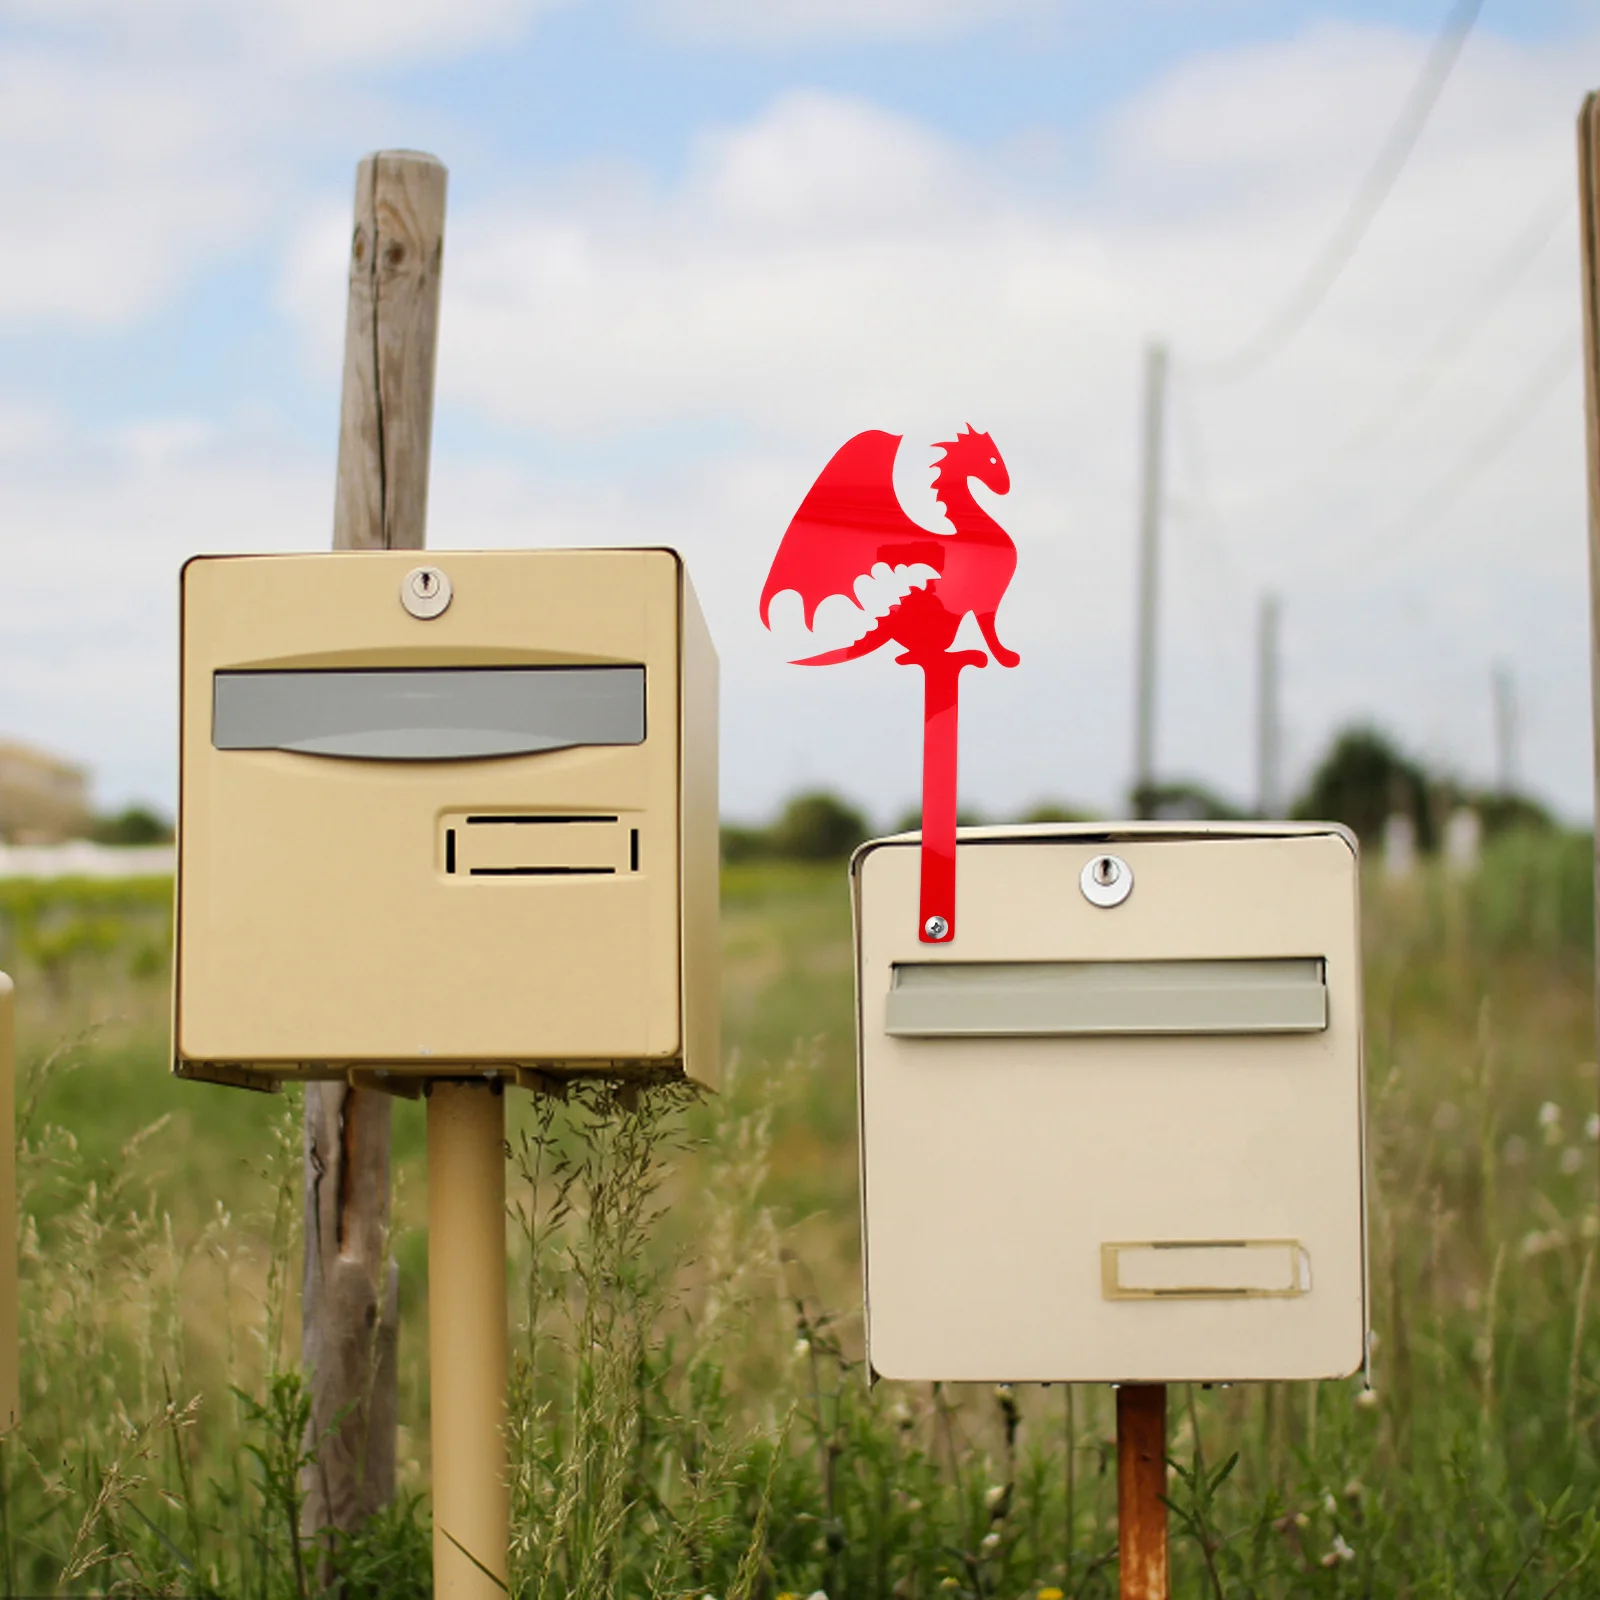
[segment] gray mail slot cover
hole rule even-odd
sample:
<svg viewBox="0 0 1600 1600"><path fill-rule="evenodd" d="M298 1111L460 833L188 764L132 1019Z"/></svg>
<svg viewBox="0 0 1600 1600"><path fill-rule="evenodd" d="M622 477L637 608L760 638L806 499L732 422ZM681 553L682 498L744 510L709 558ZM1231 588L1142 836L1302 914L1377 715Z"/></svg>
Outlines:
<svg viewBox="0 0 1600 1600"><path fill-rule="evenodd" d="M1327 995L1322 958L1276 958L1244 960L1180 960L1135 962L908 963L894 965L886 1010L886 1033L911 1037L1274 1033L1317 1032L1327 1028Z"/></svg>
<svg viewBox="0 0 1600 1600"><path fill-rule="evenodd" d="M592 667L548 666L422 669L221 671L214 674L213 743L220 750L282 750L329 756L386 760L470 759L535 753L577 746L640 744L645 738L645 668L628 665Z"/></svg>

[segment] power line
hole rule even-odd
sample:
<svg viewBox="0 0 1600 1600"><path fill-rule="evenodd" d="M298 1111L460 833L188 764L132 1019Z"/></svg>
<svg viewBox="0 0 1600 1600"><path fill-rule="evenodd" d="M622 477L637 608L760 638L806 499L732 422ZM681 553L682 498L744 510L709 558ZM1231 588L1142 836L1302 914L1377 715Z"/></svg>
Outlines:
<svg viewBox="0 0 1600 1600"><path fill-rule="evenodd" d="M1451 470L1439 478L1430 490L1417 498L1407 512L1383 528L1358 556L1374 551L1381 541L1386 559L1403 552L1428 533L1478 479L1498 462L1534 418L1575 364L1580 341L1570 328L1561 335L1492 423L1478 434Z"/></svg>
<svg viewBox="0 0 1600 1600"><path fill-rule="evenodd" d="M1352 457L1395 434L1503 305L1576 207L1566 180L1538 206L1485 277L1478 294L1463 307L1461 313L1442 330L1408 374L1391 391L1389 406L1375 418L1358 426L1316 466L1270 485L1235 510L1233 515L1249 515L1278 502L1299 499L1323 486ZM1174 384L1177 408L1193 408L1192 385ZM1175 365L1174 377L1183 377L1183 370Z"/></svg>
<svg viewBox="0 0 1600 1600"><path fill-rule="evenodd" d="M1354 199L1296 289L1268 322L1229 356L1204 368L1213 382L1235 382L1260 368L1308 322L1348 265L1406 165L1453 70L1483 4L1483 0L1457 0L1446 17L1411 90Z"/></svg>

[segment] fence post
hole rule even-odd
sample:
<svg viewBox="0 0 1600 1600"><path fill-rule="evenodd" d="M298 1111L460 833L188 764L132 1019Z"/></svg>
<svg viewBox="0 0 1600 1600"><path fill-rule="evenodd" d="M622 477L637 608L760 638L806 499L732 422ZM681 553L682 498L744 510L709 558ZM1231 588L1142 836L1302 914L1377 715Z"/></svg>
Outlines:
<svg viewBox="0 0 1600 1600"><path fill-rule="evenodd" d="M1591 92L1584 100L1578 120L1579 222L1581 245L1588 500L1588 536L1590 576L1592 713L1597 731L1595 745L1597 796L1600 796L1600 92ZM1596 872L1596 892L1600 896L1600 869ZM1597 850L1600 850L1600 830L1596 830Z"/></svg>
<svg viewBox="0 0 1600 1600"><path fill-rule="evenodd" d="M398 1275L389 1247L391 1100L386 1094L336 1081L307 1083L305 1103L305 1244L301 1349L312 1401L311 1440L323 1440L305 1476L304 1528L311 1539L331 1530L350 1531L393 1498L396 1468ZM335 550L421 549L424 545L447 169L431 155L383 150L358 166L350 263L333 541Z"/></svg>

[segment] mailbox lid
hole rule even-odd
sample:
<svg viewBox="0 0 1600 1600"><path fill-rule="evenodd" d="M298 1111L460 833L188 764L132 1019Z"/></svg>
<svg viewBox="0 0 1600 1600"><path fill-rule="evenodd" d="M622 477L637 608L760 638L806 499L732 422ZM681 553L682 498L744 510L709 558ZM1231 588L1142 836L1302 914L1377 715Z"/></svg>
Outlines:
<svg viewBox="0 0 1600 1600"><path fill-rule="evenodd" d="M917 939L917 837L866 844L853 861L860 1007L860 1101L869 1355L882 1376L933 1380L1226 1381L1342 1376L1362 1364L1366 1325L1360 1000L1354 841L1334 826L1184 827L1160 824L962 831L958 848L958 935L936 954ZM896 1034L891 1016L896 967L962 984L961 967L1103 970L1265 962L1287 977L1319 964L1326 985L1326 1027L1289 1032ZM1115 908L1091 906L1077 884L1088 861L1109 849L1134 870L1133 893ZM1285 1293L1256 1292L1262 1263L1294 1265Z"/></svg>

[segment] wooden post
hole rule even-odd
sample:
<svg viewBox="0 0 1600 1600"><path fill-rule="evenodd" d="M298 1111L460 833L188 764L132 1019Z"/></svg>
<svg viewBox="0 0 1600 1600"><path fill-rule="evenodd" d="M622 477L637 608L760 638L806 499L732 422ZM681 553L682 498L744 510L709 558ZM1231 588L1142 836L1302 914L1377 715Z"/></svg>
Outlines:
<svg viewBox="0 0 1600 1600"><path fill-rule="evenodd" d="M1589 520L1588 531L1590 581L1592 714L1595 720L1596 793L1600 798L1600 92L1586 96L1578 119L1579 215L1581 250ZM1600 895L1600 829L1596 830L1597 860L1596 892Z"/></svg>
<svg viewBox="0 0 1600 1600"><path fill-rule="evenodd" d="M393 1498L396 1466L398 1274L390 1253L390 1098L381 1092L331 1082L307 1084L305 1104L305 1244L301 1356L308 1373L312 1403L311 1437L319 1440L339 1421L306 1474L303 1527L311 1538L328 1529L350 1531ZM366 158L358 167L350 267L333 542L336 550L421 549L424 543L446 183L446 168L430 155L388 150Z"/></svg>
<svg viewBox="0 0 1600 1600"><path fill-rule="evenodd" d="M1121 1600L1169 1600L1167 1507L1162 1497L1166 1492L1166 1386L1161 1384L1130 1384L1116 1390L1118 1473L1118 1539Z"/></svg>

